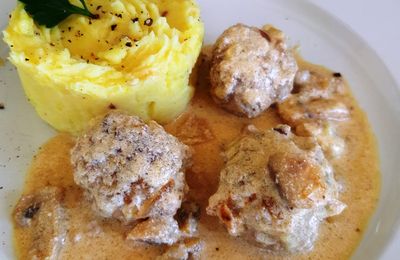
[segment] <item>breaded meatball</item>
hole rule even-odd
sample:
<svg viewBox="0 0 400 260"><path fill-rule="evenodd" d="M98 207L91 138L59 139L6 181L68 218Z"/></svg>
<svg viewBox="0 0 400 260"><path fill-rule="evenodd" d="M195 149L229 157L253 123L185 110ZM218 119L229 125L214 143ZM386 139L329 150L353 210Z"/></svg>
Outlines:
<svg viewBox="0 0 400 260"><path fill-rule="evenodd" d="M262 132L251 126L246 133L237 140L230 144L225 152L226 163L220 174L220 180L218 191L210 198L207 213L213 216L217 216L227 229L230 235L243 237L250 242L274 252L302 252L311 250L316 239L320 223L327 217L340 214L345 207L343 203L339 201L339 184L335 181L333 170L325 158L320 147L313 138L299 137L292 134L289 126L282 125L272 129Z"/></svg>
<svg viewBox="0 0 400 260"><path fill-rule="evenodd" d="M215 44L212 57L210 74L211 86L211 93L215 102L229 111L242 116L246 116L252 118L257 116L264 111L274 103L284 100L290 93L293 87L294 78L298 67L295 59L291 51L287 48L283 33L276 29L270 26L266 26L262 29L251 27L242 24L238 24L227 29L219 38Z"/></svg>
<svg viewBox="0 0 400 260"><path fill-rule="evenodd" d="M188 147L181 143L155 122L151 121L147 124L137 117L117 112L111 112L98 124L93 127L89 132L78 138L75 146L72 150L72 162L74 169L74 181L83 188L95 211L103 217L113 217L125 222L130 222L147 218L173 217L180 206L186 189L186 184L183 170L188 156Z"/></svg>

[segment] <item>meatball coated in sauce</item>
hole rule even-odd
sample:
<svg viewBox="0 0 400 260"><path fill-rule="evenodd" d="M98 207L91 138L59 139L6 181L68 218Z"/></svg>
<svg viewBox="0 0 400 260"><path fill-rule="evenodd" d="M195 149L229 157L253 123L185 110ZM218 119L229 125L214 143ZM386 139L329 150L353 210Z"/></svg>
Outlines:
<svg viewBox="0 0 400 260"><path fill-rule="evenodd" d="M215 43L211 63L210 78L212 87L211 91L214 101L229 111L238 115L245 116L252 118L259 115L274 103L283 101L290 93L293 87L294 78L298 67L295 59L291 51L287 49L283 33L273 27L267 26L261 30L257 28L239 24L231 27L224 32Z"/></svg>
<svg viewBox="0 0 400 260"><path fill-rule="evenodd" d="M186 190L186 184L183 171L188 157L188 147L179 142L176 138L165 132L163 128L152 120L147 124L137 117L127 115L117 112L113 112L105 116L103 120L86 134L78 138L76 145L72 151L72 163L74 167L74 181L84 189L95 211L100 215L107 218L114 217L126 223L149 218L172 217L180 206Z"/></svg>
<svg viewBox="0 0 400 260"><path fill-rule="evenodd" d="M278 112L281 118L295 129L296 134L303 136L310 136L315 137L329 159L341 158L345 150L345 142L338 134L336 130L339 123L349 120L351 116L349 109L343 101L344 97L347 93L344 81L340 73L335 73L331 75L327 75L315 71L301 70L297 72L295 79L295 88L294 93L283 102L278 105Z"/></svg>
<svg viewBox="0 0 400 260"><path fill-rule="evenodd" d="M341 100L346 91L343 78L334 76L328 77L322 74L315 72L311 72L307 70L302 70L297 73L295 83L296 88L293 95L278 105L279 113L283 119L291 125L296 126L307 123L312 123L318 121L334 121L338 122L348 120L350 116L349 110Z"/></svg>
<svg viewBox="0 0 400 260"><path fill-rule="evenodd" d="M217 216L232 236L240 236L257 245L273 252L302 252L311 250L318 234L318 228L323 219L341 213L346 206L338 200L340 187L334 178L333 170L325 158L320 147L313 138L298 137L292 134L289 126L283 125L263 132L250 125L245 134L229 145L225 153L226 164L220 174L220 181L218 190L209 200L207 211L209 215Z"/></svg>

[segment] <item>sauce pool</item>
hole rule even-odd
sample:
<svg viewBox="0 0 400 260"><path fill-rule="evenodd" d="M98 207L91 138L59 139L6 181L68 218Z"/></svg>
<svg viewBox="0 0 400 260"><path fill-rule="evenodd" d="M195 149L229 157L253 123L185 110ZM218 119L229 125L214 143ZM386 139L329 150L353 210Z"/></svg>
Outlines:
<svg viewBox="0 0 400 260"><path fill-rule="evenodd" d="M167 131L179 137L185 129L188 118L195 118L191 126L207 130L205 141L191 143L193 154L193 165L186 173L186 179L190 188L189 197L201 205L202 212L199 225L199 237L205 241L205 246L201 254L201 259L345 259L349 258L360 242L369 220L377 204L380 190L380 174L376 142L366 116L352 96L346 97L343 101L351 110L351 120L339 124L339 134L346 142L346 153L339 159L329 161L334 166L336 179L345 187L339 198L348 206L342 214L328 219L321 224L318 239L312 252L300 255L286 256L274 256L238 238L231 237L215 217L206 216L205 211L209 197L217 190L219 175L224 163L220 154L224 150L224 146L237 137L245 125L252 124L261 129L268 129L282 122L274 107L255 119L240 118L225 111L215 105L208 93L209 85L207 79L207 64L203 62L198 67L195 79L196 93L189 107L177 120L165 126ZM45 144L34 158L27 177L23 193L28 194L48 185L63 187L65 191L65 206L68 210L70 225L67 241L62 251L61 259L89 258L94 259L153 259L166 249L162 246L134 244L125 240L125 236L131 227L122 225L117 221L99 218L91 211L90 206L83 198L83 191L74 183L70 158L70 150L74 144L74 138L66 134L59 134ZM30 237L15 225L14 230L14 240L18 257L22 259L26 259ZM329 70L298 59L299 67L321 73L332 74ZM197 129L186 129L190 132Z"/></svg>

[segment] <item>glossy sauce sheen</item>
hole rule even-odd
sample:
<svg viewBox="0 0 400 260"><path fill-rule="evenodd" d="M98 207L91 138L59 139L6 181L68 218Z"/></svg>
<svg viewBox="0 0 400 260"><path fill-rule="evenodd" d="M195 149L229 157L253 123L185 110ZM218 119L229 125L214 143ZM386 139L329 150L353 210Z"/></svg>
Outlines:
<svg viewBox="0 0 400 260"><path fill-rule="evenodd" d="M205 247L201 254L201 259L348 259L361 240L364 231L377 203L380 186L380 177L376 142L365 114L350 95L343 100L351 110L351 120L339 124L339 133L346 141L347 150L341 158L331 162L335 169L335 178L345 186L340 198L348 206L342 214L328 219L321 225L318 239L312 252L303 255L287 256L274 256L237 238L229 236L217 218L205 215L205 210L209 198L217 189L220 171L224 163L221 155L226 145L239 135L244 126L252 124L261 129L268 129L282 122L277 115L276 108L271 108L258 118L252 119L241 118L224 111L214 104L208 92L207 65L198 66L196 94L187 110L180 118L166 126L166 131L179 136L185 121L190 116L195 115L203 127L208 127L210 131L206 142L192 145L193 153L193 166L186 172L186 178L190 188L189 197L200 204L202 211L199 228L199 235L205 242ZM153 259L166 249L162 246L140 245L129 242L124 239L130 228L115 221L98 218L92 212L89 205L84 199L82 190L74 184L70 162L69 152L75 140L67 134L59 134L42 147L34 159L24 189L24 194L30 193L46 185L60 186L65 188L65 205L69 212L70 227L67 240L62 253L62 259ZM15 231L15 245L20 259L25 259L29 238L16 226ZM299 60L299 67L324 73L333 73L321 67Z"/></svg>

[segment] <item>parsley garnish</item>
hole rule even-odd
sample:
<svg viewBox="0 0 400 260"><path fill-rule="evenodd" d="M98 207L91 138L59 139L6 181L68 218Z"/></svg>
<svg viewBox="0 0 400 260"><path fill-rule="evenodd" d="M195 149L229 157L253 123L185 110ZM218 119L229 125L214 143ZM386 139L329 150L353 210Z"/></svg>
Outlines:
<svg viewBox="0 0 400 260"><path fill-rule="evenodd" d="M78 14L86 16L92 18L96 18L96 15L92 14L88 9L84 1L85 0L79 0L82 4L84 8L81 8L71 4L68 0L19 0L25 4L25 9L33 18L39 25L44 25L49 28L53 27L65 19L72 14Z"/></svg>

